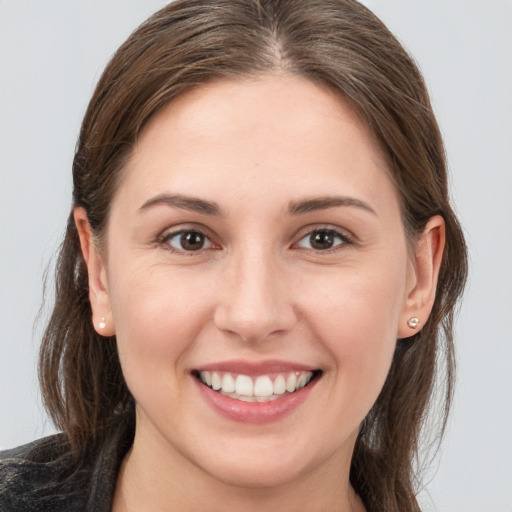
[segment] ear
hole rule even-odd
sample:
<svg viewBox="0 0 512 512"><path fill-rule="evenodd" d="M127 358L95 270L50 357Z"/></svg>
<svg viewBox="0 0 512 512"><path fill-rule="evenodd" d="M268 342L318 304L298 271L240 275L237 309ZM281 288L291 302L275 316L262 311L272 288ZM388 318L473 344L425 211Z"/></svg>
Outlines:
<svg viewBox="0 0 512 512"><path fill-rule="evenodd" d="M419 331L426 322L433 307L445 243L445 226L444 219L438 215L430 219L416 244L407 282L407 294L404 304L397 333L398 338L407 338ZM419 320L418 326L414 327L414 322L408 322L415 318Z"/></svg>
<svg viewBox="0 0 512 512"><path fill-rule="evenodd" d="M92 310L92 322L97 333L103 336L112 336L116 333L113 321L108 286L106 268L103 258L95 244L93 239L92 232L85 209L77 206L74 210L74 218L79 236L82 254L88 271L89 293L89 298Z"/></svg>

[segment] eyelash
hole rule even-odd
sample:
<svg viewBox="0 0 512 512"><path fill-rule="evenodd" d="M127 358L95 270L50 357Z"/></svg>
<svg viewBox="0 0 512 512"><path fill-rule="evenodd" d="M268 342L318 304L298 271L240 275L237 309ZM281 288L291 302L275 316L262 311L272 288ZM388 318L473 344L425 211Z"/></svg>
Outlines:
<svg viewBox="0 0 512 512"><path fill-rule="evenodd" d="M189 256L193 256L201 253L206 250L219 248L203 230L194 228L182 229L170 233L166 233L162 235L157 239L157 243L172 253ZM338 251L344 246L348 246L354 244L354 238L346 232L326 225L326 227L319 227L305 231L301 234L299 240L293 243L292 247L298 246L305 239L309 237L311 243L311 237L315 234L325 233L335 239L339 239L341 241L332 247L325 249L319 249L303 247L303 249L319 254L329 254ZM198 235L211 244L207 247L202 247L197 250L190 250L174 248L170 245L170 241L176 237L187 235L193 234Z"/></svg>
<svg viewBox="0 0 512 512"><path fill-rule="evenodd" d="M303 231L298 241L293 244L294 246L299 244L304 240L309 237L310 241L312 236L315 234L325 233L334 238L338 238L340 242L332 247L325 249L304 248L318 254L329 254L338 251L344 246L349 246L355 243L352 236L345 231L329 226L324 227L317 227L313 229L309 228L307 231Z"/></svg>
<svg viewBox="0 0 512 512"><path fill-rule="evenodd" d="M193 256L211 248L210 246L206 248L202 247L196 251L192 250L178 249L171 246L170 242L173 238L189 234L195 234L199 235L204 238L205 241L209 241L210 244L215 248L216 244L212 243L211 237L202 230L197 228L190 228L188 229L182 229L170 233L166 233L161 236L157 239L157 243L162 246L168 251L172 253L188 256Z"/></svg>

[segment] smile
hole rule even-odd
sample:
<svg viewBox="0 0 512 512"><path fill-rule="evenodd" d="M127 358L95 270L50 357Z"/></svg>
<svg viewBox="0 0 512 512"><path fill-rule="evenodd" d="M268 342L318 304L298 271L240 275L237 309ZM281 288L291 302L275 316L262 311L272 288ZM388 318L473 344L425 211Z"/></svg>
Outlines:
<svg viewBox="0 0 512 512"><path fill-rule="evenodd" d="M321 372L315 371L300 371L271 374L265 374L252 377L244 374L234 374L229 372L211 371L201 371L194 374L200 381L211 389L223 395L233 399L248 402L266 402L275 400L289 395L307 386L316 375Z"/></svg>

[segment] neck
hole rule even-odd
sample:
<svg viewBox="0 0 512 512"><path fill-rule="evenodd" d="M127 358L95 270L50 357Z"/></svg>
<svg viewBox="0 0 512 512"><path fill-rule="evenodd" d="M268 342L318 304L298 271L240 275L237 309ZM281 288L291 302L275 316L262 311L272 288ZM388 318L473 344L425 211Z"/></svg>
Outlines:
<svg viewBox="0 0 512 512"><path fill-rule="evenodd" d="M136 436L133 447L124 459L117 481L112 512L129 512L141 510L149 510L157 512L191 512L207 510L211 512L219 512L227 510L243 510L247 512L301 511L314 512L328 511L333 512L364 512L364 506L349 484L350 458L333 457L333 461L327 461L313 469L298 475L289 481L282 482L277 485L236 485L220 480L214 475L209 474L177 452L163 451L155 446L150 447Z"/></svg>

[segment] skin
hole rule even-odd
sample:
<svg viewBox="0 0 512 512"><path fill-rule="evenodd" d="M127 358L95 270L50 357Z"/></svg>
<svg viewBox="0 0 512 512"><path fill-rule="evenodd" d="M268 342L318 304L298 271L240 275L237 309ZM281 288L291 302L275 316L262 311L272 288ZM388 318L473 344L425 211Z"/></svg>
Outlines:
<svg viewBox="0 0 512 512"><path fill-rule="evenodd" d="M424 324L431 310L444 243L444 223L440 217L432 218L413 250L408 247L397 196L383 158L367 127L339 96L307 80L281 73L236 81L218 80L189 91L155 114L139 138L112 203L105 246L101 252L93 244L85 211L77 207L75 217L89 274L94 326L105 336L116 334L124 376L138 406L135 445L124 460L116 491L113 511L132 510L183 511L216 510L348 511L365 509L349 485L350 460L360 424L377 398L389 370L396 340L415 333L406 323L414 315ZM322 374L302 405L278 421L258 425L235 422L219 415L202 398L190 371L203 365L236 359L255 362L276 359L321 368ZM223 215L211 215L160 202L140 208L161 194L189 196L217 204ZM335 196L354 199L364 204L339 204L300 213L290 211L290 203ZM202 250L183 250L178 236L165 236L183 230L199 230L208 237ZM311 246L310 233L317 229L336 230L330 250ZM107 327L98 328L103 317Z"/></svg>

